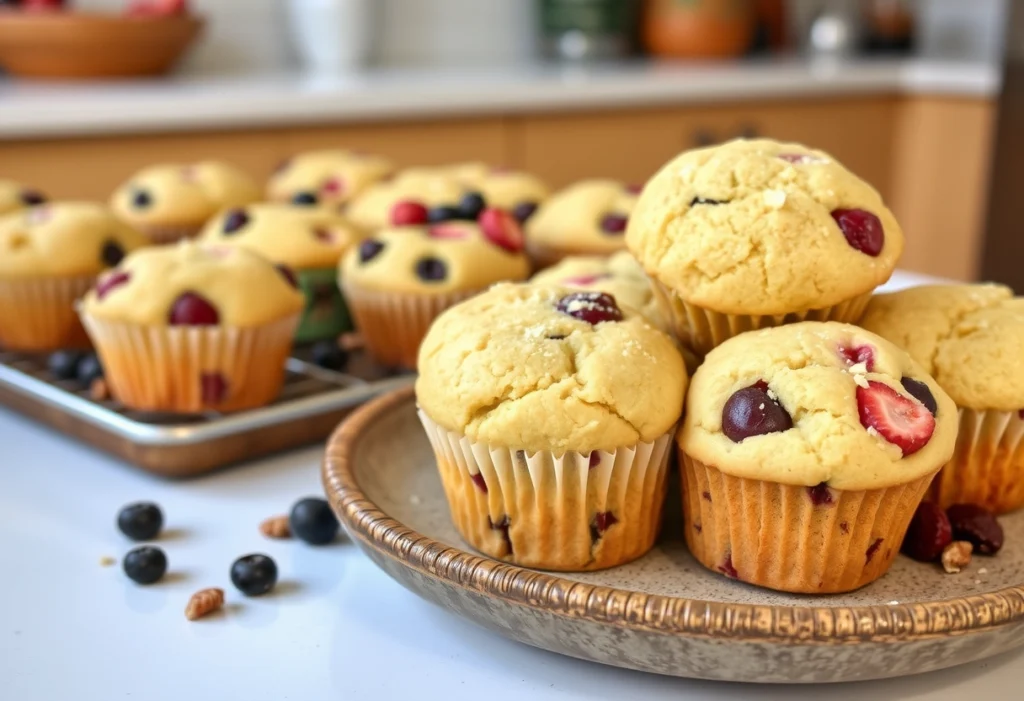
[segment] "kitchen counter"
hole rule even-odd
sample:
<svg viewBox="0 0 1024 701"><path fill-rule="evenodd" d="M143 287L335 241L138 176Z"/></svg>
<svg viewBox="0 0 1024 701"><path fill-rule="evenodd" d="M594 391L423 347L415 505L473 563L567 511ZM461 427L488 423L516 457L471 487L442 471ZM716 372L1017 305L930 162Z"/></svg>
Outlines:
<svg viewBox="0 0 1024 701"><path fill-rule="evenodd" d="M423 601L393 582L345 539L323 548L265 539L256 531L260 520L286 510L294 499L319 492L320 447L313 447L181 483L159 480L0 408L0 547L4 576L0 578L0 698L22 701L141 699L156 701L224 699L331 701L339 699L472 699L530 701L653 699L739 701L756 697L765 701L867 701L912 697L921 701L1016 698L1024 676L1024 650L922 676L845 685L756 687L658 677L575 660L512 642ZM115 529L115 513L124 503L143 499L156 501L164 508L166 531L158 544L169 554L170 570L163 582L144 588L128 582L118 566L100 567L101 556L121 557L131 546ZM281 581L273 595L245 600L228 583L228 568L235 557L253 551L269 553L278 563ZM184 605L192 591L206 586L223 586L228 598L227 612L194 624L183 618ZM889 289L915 283L923 278L898 273Z"/></svg>
<svg viewBox="0 0 1024 701"><path fill-rule="evenodd" d="M338 78L291 75L212 77L183 76L162 80L120 83L55 84L0 81L0 139L176 131L495 114L517 114L558 110L628 107L767 99L876 94L921 94L978 98L994 97L1001 84L1001 69L992 63L909 59L818 61L793 58L742 62L674 63L637 62L587 67L540 64L501 69L461 70L376 70Z"/></svg>

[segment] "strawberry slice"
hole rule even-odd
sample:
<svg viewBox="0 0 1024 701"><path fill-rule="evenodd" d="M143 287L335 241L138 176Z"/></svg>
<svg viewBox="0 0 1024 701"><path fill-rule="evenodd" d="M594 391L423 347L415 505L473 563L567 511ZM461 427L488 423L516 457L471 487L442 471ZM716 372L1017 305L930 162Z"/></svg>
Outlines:
<svg viewBox="0 0 1024 701"><path fill-rule="evenodd" d="M518 222L512 214L499 208L485 208L479 216L477 221L485 237L492 243L512 253L517 253L523 250L525 243L525 238Z"/></svg>
<svg viewBox="0 0 1024 701"><path fill-rule="evenodd" d="M867 373L873 371L874 365L874 350L872 346L868 345L845 347L839 347L839 353L849 367L864 363L866 367Z"/></svg>
<svg viewBox="0 0 1024 701"><path fill-rule="evenodd" d="M881 382L869 381L866 388L858 386L856 393L860 420L863 426L868 429L873 429L885 440L901 448L904 456L912 455L926 445L934 432L935 418L927 408L920 403L899 393L889 386Z"/></svg>

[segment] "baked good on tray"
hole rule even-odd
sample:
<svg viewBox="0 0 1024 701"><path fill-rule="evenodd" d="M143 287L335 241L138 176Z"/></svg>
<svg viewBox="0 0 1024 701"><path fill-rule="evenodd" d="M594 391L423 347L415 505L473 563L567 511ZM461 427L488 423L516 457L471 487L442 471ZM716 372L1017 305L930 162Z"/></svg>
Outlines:
<svg viewBox="0 0 1024 701"><path fill-rule="evenodd" d="M260 190L257 184L248 174L229 164L218 161L204 161L196 163L155 165L145 168L136 173L115 191L110 204L118 216L144 233L155 243L165 243L196 236L208 220L223 209L248 205L260 199Z"/></svg>
<svg viewBox="0 0 1024 701"><path fill-rule="evenodd" d="M898 552L908 525L931 480L952 455L957 432L956 405L917 362L890 342L855 326L832 322L805 322L740 334L712 350L693 376L687 398L687 411L677 439L682 469L685 539L693 556L707 568L748 583L790 592L825 593L854 590L884 575Z"/></svg>
<svg viewBox="0 0 1024 701"><path fill-rule="evenodd" d="M603 179L592 179L578 182L556 193L545 202L528 221L526 226L527 246L531 257L539 267L548 267L568 256L607 255L626 249L625 234L628 220L636 203L638 189L615 180Z"/></svg>
<svg viewBox="0 0 1024 701"><path fill-rule="evenodd" d="M103 270L118 264L126 254L146 244L146 238L119 220L104 205L82 202L60 202L39 205L0 216L0 347L26 351L48 351L66 347L85 347L88 341L74 308L75 302L88 291Z"/></svg>
<svg viewBox="0 0 1024 701"><path fill-rule="evenodd" d="M81 318L100 356L112 394L124 405L135 410L188 413L208 411L235 411L263 406L276 399L284 378L284 367L305 300L296 287L290 272L241 247L211 246L184 241L175 245L150 247L135 252L102 277L80 304Z"/></svg>
<svg viewBox="0 0 1024 701"><path fill-rule="evenodd" d="M522 234L518 224L510 214L501 209L485 209L476 221L454 220L440 223L388 228L364 240L345 255L339 271L339 282L370 355L385 366L415 368L419 345L432 321L444 310L502 280L523 280L529 275L529 262L522 249Z"/></svg>
<svg viewBox="0 0 1024 701"><path fill-rule="evenodd" d="M342 206L373 184L390 176L394 170L393 164L386 158L345 149L327 149L299 153L278 166L267 183L266 192L267 199L274 202L289 203L300 205Z"/></svg>
<svg viewBox="0 0 1024 701"><path fill-rule="evenodd" d="M731 141L723 145L688 151L669 162L646 184L630 219L625 241L653 281L656 295L678 338L700 356L741 331L805 320L857 322L873 290L889 278L903 249L903 232L877 191L825 153L799 145L760 139Z"/></svg>
<svg viewBox="0 0 1024 701"><path fill-rule="evenodd" d="M0 179L0 215L5 214L28 207L44 203L47 199L45 195L39 191L22 185L10 180Z"/></svg>
<svg viewBox="0 0 1024 701"><path fill-rule="evenodd" d="M925 286L873 297L860 324L907 350L951 396L959 410L959 431L955 454L932 484L929 497L944 508L957 503L973 503L999 514L1024 506L1024 375L1021 364L1024 359L1024 299L1015 296L1008 287L990 284L974 285Z"/></svg>
<svg viewBox="0 0 1024 701"><path fill-rule="evenodd" d="M362 233L341 215L326 207L300 206L285 204L257 204L225 210L209 222L201 234L202 241L209 244L237 245L258 253L274 263L285 265L294 273L300 289L306 298L306 305L295 339L302 342L333 338L352 328L349 313L337 284L337 266L344 253L362 239Z"/></svg>
<svg viewBox="0 0 1024 701"><path fill-rule="evenodd" d="M503 283L442 313L421 345L416 393L420 417L431 442L455 525L468 544L490 556L524 566L555 570L594 570L624 564L651 549L659 529L673 430L682 409L687 376L683 361L672 340L637 312L620 307L610 294L543 285Z"/></svg>

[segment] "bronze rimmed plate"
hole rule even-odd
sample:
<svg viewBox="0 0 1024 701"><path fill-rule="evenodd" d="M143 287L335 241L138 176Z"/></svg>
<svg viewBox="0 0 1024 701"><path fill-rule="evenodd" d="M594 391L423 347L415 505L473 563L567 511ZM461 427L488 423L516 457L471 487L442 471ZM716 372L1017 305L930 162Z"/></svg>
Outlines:
<svg viewBox="0 0 1024 701"><path fill-rule="evenodd" d="M416 415L411 387L382 396L358 410L335 433L327 447L323 475L328 497L352 538L388 574L419 595L481 625L522 642L575 657L638 670L694 678L765 682L834 682L901 676L939 669L987 657L1024 644L1024 513L1002 519L1007 543L996 558L977 557L960 575L947 575L938 567L899 557L886 577L854 593L828 596L787 595L747 586L706 571L691 558L678 538L678 516L669 509L661 540L653 551L634 563L602 572L554 575L514 566L475 554L461 541L451 522L431 451Z"/></svg>

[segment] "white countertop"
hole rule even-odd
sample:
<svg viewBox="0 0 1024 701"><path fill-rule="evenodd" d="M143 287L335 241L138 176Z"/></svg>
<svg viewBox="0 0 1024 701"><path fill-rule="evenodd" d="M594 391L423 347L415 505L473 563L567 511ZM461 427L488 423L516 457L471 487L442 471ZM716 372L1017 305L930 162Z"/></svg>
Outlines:
<svg viewBox="0 0 1024 701"><path fill-rule="evenodd" d="M219 701L223 699L327 701L367 699L561 701L571 699L630 701L634 699L809 701L872 701L905 698L921 701L1003 700L1017 697L1024 680L1024 650L924 676L826 687L752 686L657 677L575 660L514 643L417 598L387 577L346 540L318 549L293 541L267 541L256 530L261 519L286 510L295 498L320 492L320 448L310 448L181 483L157 479L0 408L0 698L12 701L105 701L128 698L150 701ZM146 588L131 584L117 566L101 568L100 556L119 557L131 547L113 525L117 510L128 501L154 499L165 509L167 536L159 544L168 554L171 569L163 582ZM275 594L247 601L230 586L227 574L234 557L253 551L268 552L278 563L281 579ZM230 601L226 615L190 624L182 613L190 593L205 586L223 586ZM916 281L912 276L898 275L894 287Z"/></svg>
<svg viewBox="0 0 1024 701"><path fill-rule="evenodd" d="M461 70L374 70L345 77L290 75L216 77L182 76L162 80L117 83L53 84L0 80L0 139L112 133L170 131L438 117L473 114L513 114L552 110L607 108L861 94L927 94L990 98L999 91L1002 70L992 63L914 59L864 60L819 63L794 58L760 61L663 63L639 62L590 67L537 64L501 69Z"/></svg>

